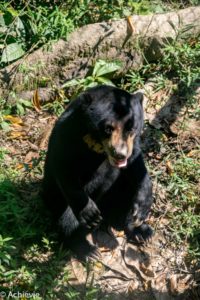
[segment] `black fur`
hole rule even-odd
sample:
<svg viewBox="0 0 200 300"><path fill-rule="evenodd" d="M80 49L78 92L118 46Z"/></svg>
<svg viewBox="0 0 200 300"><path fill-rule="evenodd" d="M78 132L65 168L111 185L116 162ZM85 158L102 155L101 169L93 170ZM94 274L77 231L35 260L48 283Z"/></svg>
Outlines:
<svg viewBox="0 0 200 300"><path fill-rule="evenodd" d="M100 86L87 90L71 103L56 123L50 138L45 165L45 171L43 185L43 193L46 204L53 214L60 227L65 244L79 254L78 246L82 241L85 245L85 252L93 251L93 247L85 239L86 234L103 223L125 231L128 239L138 241L147 240L152 234L152 230L145 222L152 203L152 191L151 182L144 163L140 147L140 137L143 124L142 97L140 93L133 95L114 87L106 86ZM123 128L123 137L121 137L120 143L130 134L135 135L133 149L127 159L126 167L119 167L111 163L113 158L116 164L121 162L117 150L110 146L105 149L104 141L109 142L112 129L105 124L115 121ZM84 136L88 134L97 143L103 146L103 151L97 152L84 141ZM111 162L107 158L111 156Z"/></svg>

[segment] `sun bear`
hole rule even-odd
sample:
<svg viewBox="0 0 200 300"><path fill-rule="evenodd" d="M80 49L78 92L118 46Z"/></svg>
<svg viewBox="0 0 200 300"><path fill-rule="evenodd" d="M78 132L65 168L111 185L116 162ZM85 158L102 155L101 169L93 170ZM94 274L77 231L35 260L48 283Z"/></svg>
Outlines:
<svg viewBox="0 0 200 300"><path fill-rule="evenodd" d="M102 85L87 90L70 103L64 113L60 116L53 129L50 137L44 170L43 193L46 204L54 217L62 234L64 244L79 256L85 257L92 256L97 249L86 238L87 234L100 226L110 226L118 230L124 230L128 241L139 242L147 241L151 237L153 232L151 228L145 221L149 213L152 202L152 184L143 160L140 145L140 137L143 126L143 114L142 103L143 95L139 93L131 94L121 89L111 86Z"/></svg>

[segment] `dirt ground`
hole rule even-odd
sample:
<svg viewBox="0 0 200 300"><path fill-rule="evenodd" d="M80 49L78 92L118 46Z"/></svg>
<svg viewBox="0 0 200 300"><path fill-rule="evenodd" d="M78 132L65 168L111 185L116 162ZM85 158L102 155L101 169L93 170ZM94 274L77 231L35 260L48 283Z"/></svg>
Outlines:
<svg viewBox="0 0 200 300"><path fill-rule="evenodd" d="M199 156L198 147L200 140L200 123L184 105L182 99L170 95L164 90L155 93L148 84L145 92L147 96L144 101L144 106L146 123L142 140L145 157L151 167L155 202L148 222L155 228L155 234L150 243L142 246L134 245L126 242L123 232L118 232L111 230L107 232L99 231L88 238L98 245L102 256L102 260L91 264L88 270L84 265L72 257L67 263L70 273L70 285L75 287L80 291L87 281L100 286L104 300L109 294L112 300L120 300L127 299L142 300L200 299L200 267L197 262L188 261L187 246L187 241L183 241L179 244L173 240L170 227L170 222L166 212L173 211L172 204L168 201L166 189L158 182L153 174L156 168L164 172L170 173L173 167L170 163L166 164L162 158L168 154L169 149L161 146L162 151L155 151L159 139L151 134L158 129L164 132L165 145L174 145L175 152L186 148L188 155ZM10 120L11 130L1 137L3 147L9 150L6 160L16 159L16 169L23 170L24 166L33 170L25 180L41 180L41 172L35 172L34 166L40 167L40 162L47 146L48 138L56 117L42 110L30 110L25 116ZM187 120L185 128L181 127L186 118ZM198 102L200 99L200 90L196 97Z"/></svg>

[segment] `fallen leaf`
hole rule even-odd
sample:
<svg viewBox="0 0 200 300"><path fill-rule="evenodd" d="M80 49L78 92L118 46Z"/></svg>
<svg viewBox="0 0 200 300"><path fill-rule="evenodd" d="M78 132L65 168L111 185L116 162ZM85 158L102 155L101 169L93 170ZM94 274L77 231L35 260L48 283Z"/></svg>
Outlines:
<svg viewBox="0 0 200 300"><path fill-rule="evenodd" d="M85 284L85 283L87 279L87 275L86 270L83 266L79 261L75 259L71 259L71 266L75 277L79 284Z"/></svg>
<svg viewBox="0 0 200 300"><path fill-rule="evenodd" d="M29 151L26 155L24 159L24 162L27 163L31 162L33 158L39 158L39 153L31 151Z"/></svg>
<svg viewBox="0 0 200 300"><path fill-rule="evenodd" d="M9 135L10 138L12 139L23 138L21 137L26 138L28 138L26 136L26 132L24 131L11 131Z"/></svg>
<svg viewBox="0 0 200 300"><path fill-rule="evenodd" d="M124 236L124 231L117 231L115 236L118 237L124 237L125 235Z"/></svg>
<svg viewBox="0 0 200 300"><path fill-rule="evenodd" d="M97 261L97 262L94 263L95 267L100 268L98 269L102 269L103 265L102 263Z"/></svg>
<svg viewBox="0 0 200 300"><path fill-rule="evenodd" d="M169 280L169 287L172 294L175 294L177 291L177 276L178 275L175 274L171 275L171 276Z"/></svg>
<svg viewBox="0 0 200 300"><path fill-rule="evenodd" d="M20 163L16 165L16 169L19 170L23 168L24 166L24 165Z"/></svg>
<svg viewBox="0 0 200 300"><path fill-rule="evenodd" d="M23 130L23 126L20 124L15 123L17 124L12 124L12 127L14 130L21 131Z"/></svg>
<svg viewBox="0 0 200 300"><path fill-rule="evenodd" d="M105 247L99 247L100 252L103 252L101 253L106 252L112 251L109 249L110 248Z"/></svg>
<svg viewBox="0 0 200 300"><path fill-rule="evenodd" d="M173 171L173 169L172 165L170 161L166 161L166 165L167 173L170 175L172 175Z"/></svg>
<svg viewBox="0 0 200 300"><path fill-rule="evenodd" d="M187 155L187 157L193 157L200 158L200 150L194 149L196 150L191 150Z"/></svg>
<svg viewBox="0 0 200 300"><path fill-rule="evenodd" d="M186 275L187 276L183 275L178 275L177 278L178 278L177 281L177 292L180 293L184 292L184 291L189 289L191 287L192 283L192 278L190 274Z"/></svg>
<svg viewBox="0 0 200 300"><path fill-rule="evenodd" d="M135 33L135 28L133 24L132 18L133 17L129 16L127 18L128 25L130 29L132 34Z"/></svg>
<svg viewBox="0 0 200 300"><path fill-rule="evenodd" d="M35 109L36 109L37 112L41 110L40 101L38 90L37 88L34 92L32 101Z"/></svg>
<svg viewBox="0 0 200 300"><path fill-rule="evenodd" d="M164 134L162 136L164 142L167 142L168 141L168 137Z"/></svg>
<svg viewBox="0 0 200 300"><path fill-rule="evenodd" d="M9 115L5 115L4 118L4 120L9 121L11 124L22 125L23 123L22 119L20 117Z"/></svg>

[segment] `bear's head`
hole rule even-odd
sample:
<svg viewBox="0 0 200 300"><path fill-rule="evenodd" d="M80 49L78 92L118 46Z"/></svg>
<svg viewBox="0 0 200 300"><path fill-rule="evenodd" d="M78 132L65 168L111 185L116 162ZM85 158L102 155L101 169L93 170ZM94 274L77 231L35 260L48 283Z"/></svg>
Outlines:
<svg viewBox="0 0 200 300"><path fill-rule="evenodd" d="M84 108L84 112L87 117L88 132L94 140L101 144L104 152L105 152L111 165L120 168L126 166L128 158L130 157L133 151L135 138L141 134L143 123L143 114L142 103L143 95L140 93L131 94L123 90L109 86L101 86L90 89L83 94L87 104Z"/></svg>

